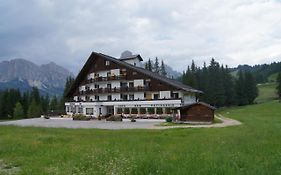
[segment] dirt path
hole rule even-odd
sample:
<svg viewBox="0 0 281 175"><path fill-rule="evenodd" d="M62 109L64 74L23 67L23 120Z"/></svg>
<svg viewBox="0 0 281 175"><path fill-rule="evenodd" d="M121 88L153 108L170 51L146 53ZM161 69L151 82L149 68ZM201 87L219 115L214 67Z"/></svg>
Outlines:
<svg viewBox="0 0 281 175"><path fill-rule="evenodd" d="M221 123L208 124L200 125L191 125L175 126L154 126L156 127L152 129L162 129L179 128L204 128L223 127L239 125L243 124L242 123L236 120L224 117L221 115L219 114L215 116L217 118L221 120L223 122Z"/></svg>

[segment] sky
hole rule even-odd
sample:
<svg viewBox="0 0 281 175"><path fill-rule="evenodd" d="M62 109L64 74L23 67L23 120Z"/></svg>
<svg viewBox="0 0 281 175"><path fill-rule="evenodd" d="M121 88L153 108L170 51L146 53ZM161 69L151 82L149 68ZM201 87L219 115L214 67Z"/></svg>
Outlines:
<svg viewBox="0 0 281 175"><path fill-rule="evenodd" d="M45 64L52 61L68 69L76 74L87 60L92 51L104 53L118 58L124 50L129 50L135 54L140 54L144 60L157 57L180 72L186 69L193 59L197 65L202 65L204 61L208 64L212 57L221 63L233 67L239 64L247 64L251 65L281 61L281 0L275 0L172 0L68 0L0 0L0 61L18 58L24 58L38 64Z"/></svg>

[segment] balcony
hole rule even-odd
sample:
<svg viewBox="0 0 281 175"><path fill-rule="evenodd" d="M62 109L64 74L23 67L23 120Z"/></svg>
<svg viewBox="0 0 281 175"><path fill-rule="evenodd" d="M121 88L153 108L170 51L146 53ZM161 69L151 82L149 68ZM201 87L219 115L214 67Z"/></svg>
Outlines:
<svg viewBox="0 0 281 175"><path fill-rule="evenodd" d="M110 81L118 80L122 80L126 79L127 76L124 74L122 74L118 76L113 75L115 76L103 77L97 77L89 79L84 82L84 84L88 84L97 82Z"/></svg>
<svg viewBox="0 0 281 175"><path fill-rule="evenodd" d="M139 86L137 87L125 87L115 88L117 87L113 88L104 88L92 89L84 91L80 91L79 94L80 95L87 95L96 94L109 93L113 93L130 92L138 92L149 91L150 88L148 87Z"/></svg>

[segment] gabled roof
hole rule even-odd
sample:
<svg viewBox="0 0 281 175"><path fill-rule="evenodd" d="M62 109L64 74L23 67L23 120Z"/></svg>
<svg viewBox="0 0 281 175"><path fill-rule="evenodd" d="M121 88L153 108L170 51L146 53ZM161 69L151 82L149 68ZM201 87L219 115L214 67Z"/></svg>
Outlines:
<svg viewBox="0 0 281 175"><path fill-rule="evenodd" d="M198 105L199 104L207 107L213 110L217 110L216 109L213 105L212 107L211 105L204 102L195 102L197 103L193 103L185 105L180 107L174 108L174 110L181 109L187 109L195 105Z"/></svg>
<svg viewBox="0 0 281 175"><path fill-rule="evenodd" d="M123 57L118 60L126 61L124 60L129 60L137 58L140 60L138 61L143 61L142 57L138 54L139 55L132 55L127 57Z"/></svg>
<svg viewBox="0 0 281 175"><path fill-rule="evenodd" d="M150 77L161 81L172 86L185 91L190 92L199 93L203 93L202 91L198 90L195 89L189 86L185 85L180 82L160 75L156 73L150 71L146 69L139 67L137 67L119 59L100 53L92 52L92 53L83 67L79 73L75 81L69 91L67 95L67 97L70 97L75 91L79 86L79 85L85 76L87 76L87 71L91 66L94 60L94 57L98 56L110 61L111 61L119 65L121 65L128 68L140 73L144 74ZM140 57L141 59L140 55L135 55L135 57Z"/></svg>

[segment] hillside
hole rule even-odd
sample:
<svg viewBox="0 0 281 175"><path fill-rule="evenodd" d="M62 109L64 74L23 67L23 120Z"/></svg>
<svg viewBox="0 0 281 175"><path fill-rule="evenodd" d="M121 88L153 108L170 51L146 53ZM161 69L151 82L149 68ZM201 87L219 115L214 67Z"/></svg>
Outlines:
<svg viewBox="0 0 281 175"><path fill-rule="evenodd" d="M9 61L4 61L0 63L0 90L11 88L17 88L22 91L26 91L30 90L33 86L37 87L41 93L45 94L54 95L61 95L63 91L65 83L67 77L74 75L63 67L59 66L52 62L47 64L40 65L40 66L33 63L27 60L23 59L14 59Z"/></svg>
<svg viewBox="0 0 281 175"><path fill-rule="evenodd" d="M267 80L271 81L270 76L273 76L278 73L279 72L281 72L281 62L272 62L274 63L267 64L263 64L251 66L247 65L239 65L235 68L230 68L230 71L233 76L236 77L238 71L244 71L251 72L255 77L258 83L264 83L269 81ZM271 77L273 78L275 77Z"/></svg>

